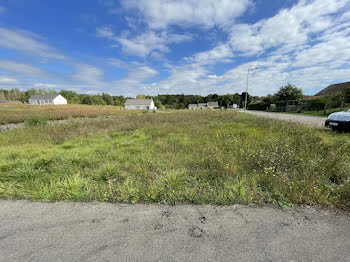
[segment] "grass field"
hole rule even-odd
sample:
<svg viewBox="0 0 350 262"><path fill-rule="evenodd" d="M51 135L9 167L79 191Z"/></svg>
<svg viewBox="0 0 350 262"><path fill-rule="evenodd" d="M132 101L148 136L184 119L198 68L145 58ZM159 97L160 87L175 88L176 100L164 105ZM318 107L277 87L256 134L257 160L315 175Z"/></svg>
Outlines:
<svg viewBox="0 0 350 262"><path fill-rule="evenodd" d="M308 204L343 208L350 207L350 136L284 122L265 119L230 111L175 111L160 113L134 114L119 113L115 118L58 125L31 127L0 133L0 197L8 199L59 200L88 201L104 201L134 203L192 203L199 204L272 203L287 209L294 204Z"/></svg>
<svg viewBox="0 0 350 262"><path fill-rule="evenodd" d="M48 105L42 106L11 103L0 104L0 124L19 123L24 122L29 119L50 120L59 120L80 117L95 117L99 116L112 115L116 114L120 112L120 108L112 106L102 106L80 105Z"/></svg>

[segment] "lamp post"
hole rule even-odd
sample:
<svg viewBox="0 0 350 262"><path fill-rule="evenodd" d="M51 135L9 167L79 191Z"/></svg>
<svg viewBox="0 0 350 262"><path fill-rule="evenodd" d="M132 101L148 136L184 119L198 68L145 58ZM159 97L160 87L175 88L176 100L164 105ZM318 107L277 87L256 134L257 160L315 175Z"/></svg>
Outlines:
<svg viewBox="0 0 350 262"><path fill-rule="evenodd" d="M246 112L247 106L248 90L248 86L249 72L260 68L257 67L256 68L252 68L248 69L247 74L247 82L245 96L244 111L245 112Z"/></svg>

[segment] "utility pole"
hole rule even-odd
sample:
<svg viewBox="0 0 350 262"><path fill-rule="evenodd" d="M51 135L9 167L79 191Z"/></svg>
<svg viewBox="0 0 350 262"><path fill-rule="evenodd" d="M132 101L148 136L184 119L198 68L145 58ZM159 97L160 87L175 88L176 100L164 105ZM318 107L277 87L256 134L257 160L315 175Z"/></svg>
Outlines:
<svg viewBox="0 0 350 262"><path fill-rule="evenodd" d="M248 69L247 74L247 82L246 86L245 99L244 108L244 112L246 112L247 107L248 91L248 87L249 75L250 71L252 71L260 68L256 67L256 68L252 68Z"/></svg>

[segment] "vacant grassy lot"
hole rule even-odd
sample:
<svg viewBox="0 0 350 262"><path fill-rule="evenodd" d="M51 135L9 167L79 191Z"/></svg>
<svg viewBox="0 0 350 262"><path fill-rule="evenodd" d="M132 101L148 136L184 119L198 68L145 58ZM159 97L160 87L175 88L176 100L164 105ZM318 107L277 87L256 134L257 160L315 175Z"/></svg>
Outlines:
<svg viewBox="0 0 350 262"><path fill-rule="evenodd" d="M204 203L223 204L246 203L271 203L287 208L294 204L312 204L325 206L350 207L350 135L331 132L284 122L265 119L230 111L178 111L169 113L119 114L114 119L50 126L29 127L0 134L0 197L13 199L92 201L90 200L134 203L138 202L175 203Z"/></svg>
<svg viewBox="0 0 350 262"><path fill-rule="evenodd" d="M17 123L24 122L29 119L54 120L58 120L79 117L94 117L108 115L113 115L120 112L120 108L111 106L102 106L80 105L48 105L42 106L11 103L0 104L0 124Z"/></svg>

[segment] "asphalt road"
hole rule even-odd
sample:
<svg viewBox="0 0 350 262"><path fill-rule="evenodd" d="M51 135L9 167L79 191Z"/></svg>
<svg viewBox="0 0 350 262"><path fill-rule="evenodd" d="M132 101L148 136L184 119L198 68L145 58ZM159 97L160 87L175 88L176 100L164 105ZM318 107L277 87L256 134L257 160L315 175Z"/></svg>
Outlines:
<svg viewBox="0 0 350 262"><path fill-rule="evenodd" d="M201 261L350 261L350 214L311 208L297 208L292 211L287 211L267 206L263 207L233 206L226 207L181 205L175 206L153 205L129 205L98 203L48 203L1 200L0 205L0 261Z"/></svg>
<svg viewBox="0 0 350 262"><path fill-rule="evenodd" d="M313 116L302 115L282 113L267 112L261 111L255 111L247 110L246 113L251 114L262 117L269 118L286 121L298 123L310 126L319 127L324 128L327 117ZM241 112L243 112L242 109Z"/></svg>

